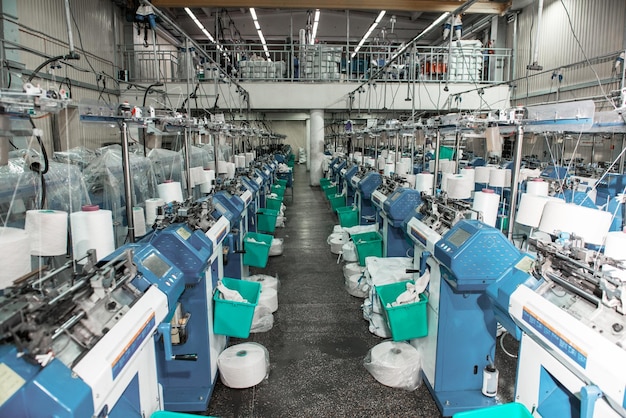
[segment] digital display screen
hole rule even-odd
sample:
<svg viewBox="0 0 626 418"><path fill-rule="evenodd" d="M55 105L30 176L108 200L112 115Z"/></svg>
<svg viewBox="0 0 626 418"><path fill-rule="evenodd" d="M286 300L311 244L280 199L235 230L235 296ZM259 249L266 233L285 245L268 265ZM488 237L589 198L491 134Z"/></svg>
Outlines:
<svg viewBox="0 0 626 418"><path fill-rule="evenodd" d="M462 246L467 240L471 235L470 233L460 228L459 228L452 234L447 238L447 241L458 248Z"/></svg>
<svg viewBox="0 0 626 418"><path fill-rule="evenodd" d="M394 194L391 198L391 200L392 202L398 199L401 195L401 193L398 193Z"/></svg>
<svg viewBox="0 0 626 418"><path fill-rule="evenodd" d="M214 202L215 207L218 211L222 213L226 213L227 212L223 205L217 202Z"/></svg>
<svg viewBox="0 0 626 418"><path fill-rule="evenodd" d="M168 264L155 253L152 253L142 261L142 265L145 267L157 277L162 278L169 271L170 267Z"/></svg>

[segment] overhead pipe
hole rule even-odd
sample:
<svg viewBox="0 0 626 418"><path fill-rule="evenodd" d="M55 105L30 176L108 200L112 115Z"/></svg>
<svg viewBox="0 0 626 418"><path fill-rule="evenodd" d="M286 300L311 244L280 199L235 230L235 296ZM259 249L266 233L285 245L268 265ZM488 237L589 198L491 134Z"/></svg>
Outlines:
<svg viewBox="0 0 626 418"><path fill-rule="evenodd" d="M527 66L528 70L540 71L544 68L538 64L539 46L542 15L543 13L543 6L544 0L538 0L538 6L537 19L536 26L537 26L535 38L535 42L533 56L533 63Z"/></svg>

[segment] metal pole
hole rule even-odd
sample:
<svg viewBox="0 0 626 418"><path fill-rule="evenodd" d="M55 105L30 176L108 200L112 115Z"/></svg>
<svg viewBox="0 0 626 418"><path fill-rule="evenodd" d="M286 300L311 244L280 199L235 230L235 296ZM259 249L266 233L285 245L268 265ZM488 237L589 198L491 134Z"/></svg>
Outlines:
<svg viewBox="0 0 626 418"><path fill-rule="evenodd" d="M512 241L514 225L513 218L514 220L517 204L517 200L519 175L521 163L522 151L524 132L522 125L520 123L517 128L517 137L515 146L514 163L512 173L511 195L510 200L508 235L508 239Z"/></svg>
<svg viewBox="0 0 626 418"><path fill-rule="evenodd" d="M126 212L128 231L128 243L134 243L135 241L132 195L132 180L130 172L129 149L128 143L127 126L126 122L122 122L122 159L124 182L124 187Z"/></svg>
<svg viewBox="0 0 626 418"><path fill-rule="evenodd" d="M456 136L456 141L455 160L455 164L456 168L455 169L455 174L457 173L456 172L460 172L459 167L460 156L461 140L461 132L460 132L457 127Z"/></svg>
<svg viewBox="0 0 626 418"><path fill-rule="evenodd" d="M622 174L624 173L625 159L626 158L623 154L621 158L620 157L619 173ZM622 134L622 142L621 149L623 150L626 146L626 134Z"/></svg>
<svg viewBox="0 0 626 418"><path fill-rule="evenodd" d="M187 192L187 198L192 198L193 190L191 183L191 170L190 145L191 127L190 123L191 115L191 100L188 96L191 96L191 77L189 67L186 69L187 74L186 81L188 98L187 103L187 125L185 128L184 142L183 146L186 172ZM192 57L189 45L189 41L186 38L185 42L188 66L192 64Z"/></svg>
<svg viewBox="0 0 626 418"><path fill-rule="evenodd" d="M440 156L440 152L439 151L441 138L440 137L440 133L438 129L436 134L435 155L436 155L435 162L434 172L433 187L433 195L436 195L437 184L439 167Z"/></svg>

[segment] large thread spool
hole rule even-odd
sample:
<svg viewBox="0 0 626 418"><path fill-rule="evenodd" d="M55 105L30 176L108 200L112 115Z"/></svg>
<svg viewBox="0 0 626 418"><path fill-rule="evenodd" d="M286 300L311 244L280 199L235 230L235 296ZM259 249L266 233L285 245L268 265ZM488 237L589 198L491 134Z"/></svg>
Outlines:
<svg viewBox="0 0 626 418"><path fill-rule="evenodd" d="M150 198L145 201L146 212L145 213L146 223L148 226L152 226L156 220L157 212L158 208L163 206L166 202L160 198Z"/></svg>
<svg viewBox="0 0 626 418"><path fill-rule="evenodd" d="M165 202L174 202L172 201L180 202L184 201L182 192L181 183L168 180L163 183L157 185L157 191L160 198Z"/></svg>
<svg viewBox="0 0 626 418"><path fill-rule="evenodd" d="M474 188L474 184L471 178L460 175L455 175L447 179L447 193L449 198L458 199L467 199L471 198L472 192Z"/></svg>
<svg viewBox="0 0 626 418"><path fill-rule="evenodd" d="M430 173L420 173L416 175L415 185L415 189L428 195L433 195L433 185L434 175Z"/></svg>
<svg viewBox="0 0 626 418"><path fill-rule="evenodd" d="M108 210L102 210L96 205L85 205L80 212L75 212L70 214L70 220L72 241L73 255L74 261L86 256L87 250L92 249L96 250L96 257L98 261L111 253L115 250L114 233L112 219L112 212ZM82 259L81 264L87 261Z"/></svg>
<svg viewBox="0 0 626 418"><path fill-rule="evenodd" d="M550 234L554 234L558 231L568 233L573 233L579 237L583 238L586 243L597 245L602 245L611 225L612 219L612 213L581 206L571 203L566 203L554 201L550 201L545 204L539 228L539 230Z"/></svg>
<svg viewBox="0 0 626 418"><path fill-rule="evenodd" d="M492 168L489 173L489 187L493 187L500 188L506 187L506 174L505 170L497 168Z"/></svg>
<svg viewBox="0 0 626 418"><path fill-rule="evenodd" d="M277 290L270 287L262 288L259 298L258 305L265 306L270 309L272 313L276 312L278 309L278 299Z"/></svg>
<svg viewBox="0 0 626 418"><path fill-rule="evenodd" d="M541 179L536 178L526 182L526 193L530 195L548 196L549 190L549 183Z"/></svg>
<svg viewBox="0 0 626 418"><path fill-rule="evenodd" d="M144 211L144 209L140 207L133 207L134 232L135 237L141 237L145 235L147 231L146 228L146 221Z"/></svg>
<svg viewBox="0 0 626 418"><path fill-rule="evenodd" d="M205 181L201 184L201 192L205 194L211 193L213 189L215 180L215 170L207 169L208 170L204 170Z"/></svg>
<svg viewBox="0 0 626 418"><path fill-rule="evenodd" d="M483 189L482 191L474 194L474 200L472 205L472 209L481 213L483 219L483 223L495 227L497 219L500 199L500 195L496 194L492 189Z"/></svg>
<svg viewBox="0 0 626 418"><path fill-rule="evenodd" d="M25 230L29 237L30 241L30 254L34 256L57 256L66 254L67 250L68 216L67 212L50 210L30 210L26 212L25 225Z"/></svg>

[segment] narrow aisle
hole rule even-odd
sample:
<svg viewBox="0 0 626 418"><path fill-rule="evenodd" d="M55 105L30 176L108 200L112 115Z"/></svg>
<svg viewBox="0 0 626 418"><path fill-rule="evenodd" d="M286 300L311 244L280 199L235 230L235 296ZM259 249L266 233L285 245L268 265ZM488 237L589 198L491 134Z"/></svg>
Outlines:
<svg viewBox="0 0 626 418"><path fill-rule="evenodd" d="M438 410L423 383L414 393L382 386L363 367L363 360L369 349L383 341L369 332L360 307L363 301L348 294L344 288L342 264L338 264L325 241L337 222L320 188L310 187L306 167L297 165L294 169L294 200L286 193L286 228L278 228L275 236L285 238L283 255L271 258L266 269L253 272L278 276L281 282L278 294L279 309L274 315L274 326L269 332L253 334L246 340L260 343L270 351L270 378L253 388L242 390L230 389L217 382L207 414L222 417L310 417L314 416L421 417L440 417ZM231 339L230 345L243 341Z"/></svg>

